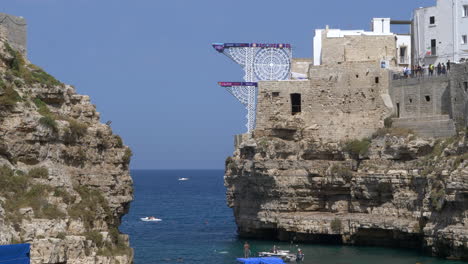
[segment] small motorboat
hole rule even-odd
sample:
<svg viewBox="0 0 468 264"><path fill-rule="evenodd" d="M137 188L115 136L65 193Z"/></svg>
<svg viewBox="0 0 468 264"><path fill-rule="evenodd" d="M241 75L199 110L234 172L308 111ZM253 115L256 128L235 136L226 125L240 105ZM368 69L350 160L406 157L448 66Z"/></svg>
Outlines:
<svg viewBox="0 0 468 264"><path fill-rule="evenodd" d="M162 221L162 219L156 218L152 216L148 217L140 218L142 221L149 222L157 222Z"/></svg>
<svg viewBox="0 0 468 264"><path fill-rule="evenodd" d="M273 257L280 258L285 261L287 262L291 262L296 260L296 255L292 253L288 250L279 250L279 249L274 252L260 252L258 253L259 257Z"/></svg>
<svg viewBox="0 0 468 264"><path fill-rule="evenodd" d="M189 180L189 178L185 178L184 177L177 179L180 181L185 181Z"/></svg>

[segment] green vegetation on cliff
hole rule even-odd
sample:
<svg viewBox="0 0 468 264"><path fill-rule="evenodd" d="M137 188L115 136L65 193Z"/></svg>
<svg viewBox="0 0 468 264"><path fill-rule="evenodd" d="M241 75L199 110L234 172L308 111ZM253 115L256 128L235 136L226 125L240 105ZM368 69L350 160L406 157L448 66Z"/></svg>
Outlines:
<svg viewBox="0 0 468 264"><path fill-rule="evenodd" d="M24 80L26 84L32 84L37 83L42 84L47 86L64 85L39 67L35 65L31 64L26 64L25 60L21 54L17 51L12 48L8 43L5 43L5 48L12 58L8 60L4 58L3 59L9 67L12 75L16 77L20 78Z"/></svg>
<svg viewBox="0 0 468 264"><path fill-rule="evenodd" d="M58 209L57 206L49 202L46 198L53 188L47 185L33 183L32 178L47 178L48 172L42 168L37 168L32 170L27 174L20 171L14 171L6 166L4 166L0 168L0 196L7 198L3 204L3 207L7 210L6 219L14 223L19 221L23 216L19 209L31 207L36 218L56 219L65 217L65 213Z"/></svg>

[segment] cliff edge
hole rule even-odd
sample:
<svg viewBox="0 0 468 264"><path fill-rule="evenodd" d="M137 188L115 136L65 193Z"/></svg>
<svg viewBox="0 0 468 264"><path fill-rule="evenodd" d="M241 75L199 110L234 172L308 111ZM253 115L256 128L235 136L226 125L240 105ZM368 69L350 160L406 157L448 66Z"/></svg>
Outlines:
<svg viewBox="0 0 468 264"><path fill-rule="evenodd" d="M225 182L228 205L233 208L239 235L243 237L276 239L286 241L359 245L373 245L422 249L435 256L468 260L468 145L465 131L449 139L430 139L417 137L412 131L400 128L381 128L371 137L360 140L325 142L305 136L302 128L288 130L288 135L259 136L253 133L253 137L238 144L233 156L226 160Z"/></svg>
<svg viewBox="0 0 468 264"><path fill-rule="evenodd" d="M31 256L32 263L117 263L121 264L133 262L133 252L129 245L128 236L120 233L118 229L121 217L128 211L129 204L132 199L132 180L129 174L129 164L132 153L119 136L113 134L111 128L99 122L99 114L91 103L89 97L77 94L72 86L63 84L36 66L27 61L22 54L8 44L6 32L0 32L0 244L24 243L32 243Z"/></svg>

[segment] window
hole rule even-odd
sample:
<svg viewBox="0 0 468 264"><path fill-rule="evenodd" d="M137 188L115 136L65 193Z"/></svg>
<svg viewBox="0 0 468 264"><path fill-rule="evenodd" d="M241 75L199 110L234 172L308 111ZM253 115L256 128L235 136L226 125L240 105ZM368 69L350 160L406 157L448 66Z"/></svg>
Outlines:
<svg viewBox="0 0 468 264"><path fill-rule="evenodd" d="M301 94L295 93L293 94L291 94L291 101L292 111L292 115L294 115L301 112Z"/></svg>
<svg viewBox="0 0 468 264"><path fill-rule="evenodd" d="M436 39L431 39L431 55L433 56L437 55L437 52Z"/></svg>
<svg viewBox="0 0 468 264"><path fill-rule="evenodd" d="M430 19L430 25L434 25L435 23L435 16L431 16Z"/></svg>
<svg viewBox="0 0 468 264"><path fill-rule="evenodd" d="M280 93L278 92L272 92L272 97L279 97Z"/></svg>
<svg viewBox="0 0 468 264"><path fill-rule="evenodd" d="M464 5L463 8L463 17L468 17L468 5Z"/></svg>
<svg viewBox="0 0 468 264"><path fill-rule="evenodd" d="M468 92L468 82L464 82L464 88L465 92Z"/></svg>
<svg viewBox="0 0 468 264"><path fill-rule="evenodd" d="M462 39L461 44L468 44L468 40L467 35L462 35Z"/></svg>
<svg viewBox="0 0 468 264"><path fill-rule="evenodd" d="M379 82L379 77L375 77L375 83L378 84Z"/></svg>
<svg viewBox="0 0 468 264"><path fill-rule="evenodd" d="M409 63L407 61L407 47L405 46L401 46L400 49L400 64L405 64Z"/></svg>
<svg viewBox="0 0 468 264"><path fill-rule="evenodd" d="M431 99L430 96L425 96L425 98L426 102L430 102Z"/></svg>

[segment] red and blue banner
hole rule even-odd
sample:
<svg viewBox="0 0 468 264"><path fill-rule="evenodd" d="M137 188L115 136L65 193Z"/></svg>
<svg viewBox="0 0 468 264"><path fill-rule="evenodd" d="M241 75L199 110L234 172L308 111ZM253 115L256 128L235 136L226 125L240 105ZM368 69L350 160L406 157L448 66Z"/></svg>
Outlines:
<svg viewBox="0 0 468 264"><path fill-rule="evenodd" d="M280 43L213 43L212 45L218 52L222 52L227 48L237 48L248 47L269 48L280 48L290 49L291 45L290 44Z"/></svg>
<svg viewBox="0 0 468 264"><path fill-rule="evenodd" d="M257 87L258 85L258 83L256 82L218 82L218 86L219 85L222 87L227 87L244 86L252 86Z"/></svg>

